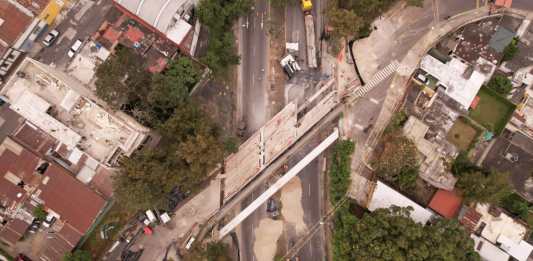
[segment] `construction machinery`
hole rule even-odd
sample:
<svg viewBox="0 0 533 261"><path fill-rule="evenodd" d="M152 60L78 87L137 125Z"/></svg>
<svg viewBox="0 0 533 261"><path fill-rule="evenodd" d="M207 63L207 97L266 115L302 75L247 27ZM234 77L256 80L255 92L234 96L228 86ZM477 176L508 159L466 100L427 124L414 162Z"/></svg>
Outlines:
<svg viewBox="0 0 533 261"><path fill-rule="evenodd" d="M318 67L316 50L315 37L314 19L311 12L313 6L311 0L301 0L301 7L304 14L304 19L306 38L307 62L309 68L316 68Z"/></svg>

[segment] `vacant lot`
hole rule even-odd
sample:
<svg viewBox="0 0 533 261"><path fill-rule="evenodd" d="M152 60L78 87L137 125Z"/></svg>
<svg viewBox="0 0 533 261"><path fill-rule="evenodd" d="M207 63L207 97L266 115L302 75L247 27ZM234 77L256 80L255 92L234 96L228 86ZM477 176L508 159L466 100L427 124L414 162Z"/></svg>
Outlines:
<svg viewBox="0 0 533 261"><path fill-rule="evenodd" d="M483 87L478 94L480 98L479 104L476 109L470 112L470 117L483 126L498 135L504 128L511 116L516 106L510 102L493 91L487 88Z"/></svg>
<svg viewBox="0 0 533 261"><path fill-rule="evenodd" d="M478 134L478 130L472 126L463 118L459 118L454 124L448 133L447 140L449 141L460 149L465 151L468 150L470 146Z"/></svg>

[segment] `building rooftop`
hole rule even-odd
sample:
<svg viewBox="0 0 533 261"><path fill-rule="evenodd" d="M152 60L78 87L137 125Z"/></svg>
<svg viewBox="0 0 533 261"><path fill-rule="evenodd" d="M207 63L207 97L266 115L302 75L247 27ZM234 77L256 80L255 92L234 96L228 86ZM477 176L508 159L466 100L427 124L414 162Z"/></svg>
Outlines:
<svg viewBox="0 0 533 261"><path fill-rule="evenodd" d="M456 217L461 207L462 198L458 196L455 192L439 189L435 194L430 202L429 207L444 217L450 219Z"/></svg>
<svg viewBox="0 0 533 261"><path fill-rule="evenodd" d="M494 261L509 260L510 256L510 255L505 252L501 249L494 245L492 243L481 237L471 234L470 236L474 241L474 247L476 252L481 256L482 260L490 261Z"/></svg>
<svg viewBox="0 0 533 261"><path fill-rule="evenodd" d="M367 208L371 211L382 208L388 208L393 206L404 207L412 207L411 217L414 221L419 223L426 224L434 214L431 211L424 208L395 190L378 180L375 188L370 198Z"/></svg>
<svg viewBox="0 0 533 261"><path fill-rule="evenodd" d="M0 21L2 21L0 24L0 44L1 46L3 41L8 46L3 46L6 47L13 45L31 23L32 17L25 13L16 6L9 1L0 1Z"/></svg>
<svg viewBox="0 0 533 261"><path fill-rule="evenodd" d="M481 232L481 236L494 243L498 242L498 239L502 237L502 236L518 244L525 236L527 232L527 227L524 225L500 210L495 212L488 204L477 204L475 209L481 216L480 220L478 224L478 228L484 223L484 227Z"/></svg>
<svg viewBox="0 0 533 261"><path fill-rule="evenodd" d="M16 242L22 238L27 229L30 225L30 224L26 222L19 219L13 219L9 221L8 221L6 225L2 228L0 228L0 240L2 240L11 245L15 244Z"/></svg>
<svg viewBox="0 0 533 261"><path fill-rule="evenodd" d="M410 116L403 128L403 134L408 138L414 142L423 159L420 168L420 176L423 180L436 187L447 190L453 190L457 179L449 172L444 160L444 158L455 156L456 152L455 148L451 145L452 149L446 149L447 143L442 141L436 142L426 139L430 126L413 116ZM438 121L439 124L443 124L443 121ZM452 152L447 153L448 150Z"/></svg>
<svg viewBox="0 0 533 261"><path fill-rule="evenodd" d="M471 66L463 62L456 58L452 58L450 62L446 63L443 63L431 55L425 55L421 61L421 69L427 72L439 80L439 84L445 88L445 94L460 104L463 108L468 109L481 87L488 78L485 74L481 73Z"/></svg>
<svg viewBox="0 0 533 261"><path fill-rule="evenodd" d="M72 79L66 79L64 75L56 74L55 70L26 57L17 70L24 73L24 77L20 77L15 74L11 77L0 92L11 104L10 107L34 125L48 134L65 146L67 151L80 150L102 163L106 163L122 152L128 156L133 152L146 137L148 129L142 126L129 117L119 112L112 114L94 102L89 91L84 88L80 83Z"/></svg>
<svg viewBox="0 0 533 261"><path fill-rule="evenodd" d="M148 3L143 0L114 0L117 3L128 11L141 19L150 26L156 29L166 35L166 37L178 45L180 45L193 27L186 21L184 16L191 10L197 1L195 0L176 0L172 1L168 0L153 0Z"/></svg>
<svg viewBox="0 0 533 261"><path fill-rule="evenodd" d="M37 190L36 195L43 203L47 209L52 211L58 215L58 218L72 225L72 227L82 234L87 231L103 207L105 202L100 196L75 178L66 170L55 164L51 164L44 173L42 181Z"/></svg>

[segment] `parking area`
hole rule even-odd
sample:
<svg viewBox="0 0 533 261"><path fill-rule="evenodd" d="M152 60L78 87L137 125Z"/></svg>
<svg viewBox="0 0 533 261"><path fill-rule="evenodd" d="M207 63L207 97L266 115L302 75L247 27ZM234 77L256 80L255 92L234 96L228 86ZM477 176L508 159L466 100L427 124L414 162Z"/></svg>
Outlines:
<svg viewBox="0 0 533 261"><path fill-rule="evenodd" d="M533 202L533 141L520 133L512 134L504 132L504 135L496 140L490 151L484 161L483 166L490 169L504 172L506 171L511 173L511 181L516 191L526 198L529 202Z"/></svg>

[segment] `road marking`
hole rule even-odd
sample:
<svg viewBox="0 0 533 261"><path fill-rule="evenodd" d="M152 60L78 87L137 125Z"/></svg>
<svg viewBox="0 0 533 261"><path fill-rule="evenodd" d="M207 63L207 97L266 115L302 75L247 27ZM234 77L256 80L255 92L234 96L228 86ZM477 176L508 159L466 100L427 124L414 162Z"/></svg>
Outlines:
<svg viewBox="0 0 533 261"><path fill-rule="evenodd" d="M379 101L373 98L370 98L370 100L372 103L379 104Z"/></svg>
<svg viewBox="0 0 533 261"><path fill-rule="evenodd" d="M354 124L354 127L360 130L360 131L364 130L364 126L363 126L359 124Z"/></svg>
<svg viewBox="0 0 533 261"><path fill-rule="evenodd" d="M308 188L309 186L308 191L308 197L311 197L311 184L309 184Z"/></svg>

